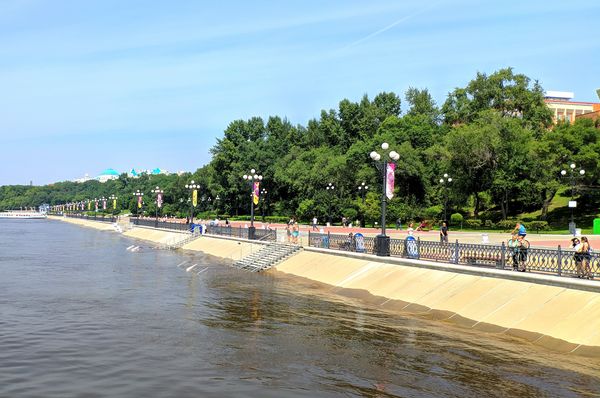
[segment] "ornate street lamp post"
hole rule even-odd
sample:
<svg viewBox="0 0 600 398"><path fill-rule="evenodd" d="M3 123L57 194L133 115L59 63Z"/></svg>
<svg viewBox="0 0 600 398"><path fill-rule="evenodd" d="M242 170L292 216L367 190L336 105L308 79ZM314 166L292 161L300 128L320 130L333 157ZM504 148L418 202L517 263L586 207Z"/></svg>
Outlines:
<svg viewBox="0 0 600 398"><path fill-rule="evenodd" d="M331 194L331 197L329 201L328 202L328 226L331 226L332 224L331 205L333 198L335 187L330 181L326 187L326 191Z"/></svg>
<svg viewBox="0 0 600 398"><path fill-rule="evenodd" d="M145 194L138 189L137 191L132 194L137 198L136 211L136 215L138 219L139 219L143 203L143 195Z"/></svg>
<svg viewBox="0 0 600 398"><path fill-rule="evenodd" d="M569 207L571 210L571 217L569 225L569 232L574 235L576 234L576 225L574 219L574 209L577 205L577 203L574 199L574 195L575 189L576 179L584 176L586 171L582 168L577 172L575 172L576 165L572 162L569 167L569 176L571 187L571 199L569 202ZM563 169L561 172L561 177L566 177L568 171Z"/></svg>
<svg viewBox="0 0 600 398"><path fill-rule="evenodd" d="M256 169L251 169L249 175L243 175L243 179L248 182L251 188L251 225L248 231L248 239L253 240L255 235L254 218L254 206L258 203L260 192L260 183L264 176L256 174Z"/></svg>
<svg viewBox="0 0 600 398"><path fill-rule="evenodd" d="M400 156L396 151L390 151L388 155L391 160L390 162L384 157L382 161L382 156L374 150L370 154L371 159L373 160L378 170L381 172L383 184L383 188L381 204L381 234L376 237L376 254L379 256L390 256L390 238L386 234L386 208L387 198L391 199L393 196L393 191L394 177L396 162L399 160ZM385 152L389 147L388 143L383 143L381 147Z"/></svg>
<svg viewBox="0 0 600 398"><path fill-rule="evenodd" d="M362 201L363 207L365 204L365 200L366 194L369 188L369 186L364 182L362 182L358 187L359 196L360 194L362 197ZM361 215L361 227L365 227L365 220L364 209Z"/></svg>
<svg viewBox="0 0 600 398"><path fill-rule="evenodd" d="M114 194L110 196L109 199L112 200L112 204L113 210L114 212L117 208L117 201L118 197Z"/></svg>
<svg viewBox="0 0 600 398"><path fill-rule="evenodd" d="M262 215L262 221L265 222L265 204L267 199L267 195L268 193L267 189L263 188L264 189L261 189L260 193L262 201L261 205Z"/></svg>
<svg viewBox="0 0 600 398"><path fill-rule="evenodd" d="M185 188L190 190L191 194L190 218L189 223L193 225L194 209L197 206L198 190L200 187L200 185L195 183L193 179L190 183L185 185Z"/></svg>
<svg viewBox="0 0 600 398"><path fill-rule="evenodd" d="M443 220L444 222L448 222L447 217L447 207L448 199L449 185L453 180L446 172L441 179L440 178L439 183L443 185L444 191L444 207Z"/></svg>
<svg viewBox="0 0 600 398"><path fill-rule="evenodd" d="M152 193L156 195L156 199L155 220L155 226L157 229L158 225L158 214L159 210L162 206L163 199L163 195L164 191L159 188L159 186L156 186L155 189L151 190Z"/></svg>

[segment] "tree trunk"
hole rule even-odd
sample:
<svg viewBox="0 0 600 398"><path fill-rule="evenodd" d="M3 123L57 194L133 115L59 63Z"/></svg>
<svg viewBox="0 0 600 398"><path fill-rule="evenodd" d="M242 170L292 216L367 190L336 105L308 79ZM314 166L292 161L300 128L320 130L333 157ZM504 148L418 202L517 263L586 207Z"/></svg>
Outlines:
<svg viewBox="0 0 600 398"><path fill-rule="evenodd" d="M474 216L476 218L478 218L479 212L480 199L477 191L474 195L475 195L475 199Z"/></svg>
<svg viewBox="0 0 600 398"><path fill-rule="evenodd" d="M549 190L549 192L545 195L545 199L543 203L542 212L540 217L542 220L546 220L548 212L548 208L552 201L557 191L555 190Z"/></svg>

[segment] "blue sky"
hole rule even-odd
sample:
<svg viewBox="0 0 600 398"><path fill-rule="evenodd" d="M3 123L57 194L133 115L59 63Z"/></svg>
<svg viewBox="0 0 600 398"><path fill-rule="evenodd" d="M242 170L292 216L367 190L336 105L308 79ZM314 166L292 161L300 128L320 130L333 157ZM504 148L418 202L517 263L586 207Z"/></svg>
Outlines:
<svg viewBox="0 0 600 398"><path fill-rule="evenodd" d="M93 176L109 166L123 172L133 167L195 170L210 160L209 150L232 120L257 116L279 115L301 125L319 114L321 109L335 108L341 99L359 100L364 93L372 97L382 91L394 91L402 96L408 87L427 88L441 105L450 90L467 84L478 71L491 73L508 65L540 82L546 90L573 91L579 101L597 101L595 89L600 87L600 47L597 24L600 2L594 0L552 1L382 1L228 1L0 0L0 136L2 144L0 184L43 184L76 178L88 173Z"/></svg>

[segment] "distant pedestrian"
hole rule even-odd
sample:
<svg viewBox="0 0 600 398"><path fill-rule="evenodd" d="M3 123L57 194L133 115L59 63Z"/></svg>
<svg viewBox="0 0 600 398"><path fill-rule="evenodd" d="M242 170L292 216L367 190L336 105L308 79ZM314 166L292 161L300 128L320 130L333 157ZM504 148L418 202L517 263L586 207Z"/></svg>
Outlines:
<svg viewBox="0 0 600 398"><path fill-rule="evenodd" d="M407 232L409 236L413 236L414 231L413 226L415 225L411 222L410 224L409 222L409 228L408 226Z"/></svg>
<svg viewBox="0 0 600 398"><path fill-rule="evenodd" d="M401 218L399 216L396 221L396 230L402 230Z"/></svg>
<svg viewBox="0 0 600 398"><path fill-rule="evenodd" d="M316 216L314 216L312 220L312 230L314 231L318 230L317 225L317 221L318 221Z"/></svg>
<svg viewBox="0 0 600 398"><path fill-rule="evenodd" d="M448 228L446 222L443 222L441 227L440 230L440 242L443 243L448 243Z"/></svg>

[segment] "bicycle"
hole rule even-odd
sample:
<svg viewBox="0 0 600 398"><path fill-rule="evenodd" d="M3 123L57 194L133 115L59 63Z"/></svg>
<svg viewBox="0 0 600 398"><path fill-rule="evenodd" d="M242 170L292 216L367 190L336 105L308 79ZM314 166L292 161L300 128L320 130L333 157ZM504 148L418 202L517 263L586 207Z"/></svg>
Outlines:
<svg viewBox="0 0 600 398"><path fill-rule="evenodd" d="M512 252L513 266L513 270L522 272L526 272L527 253L530 246L530 242L523 237L520 241L517 236L513 235L508 241L508 247Z"/></svg>

